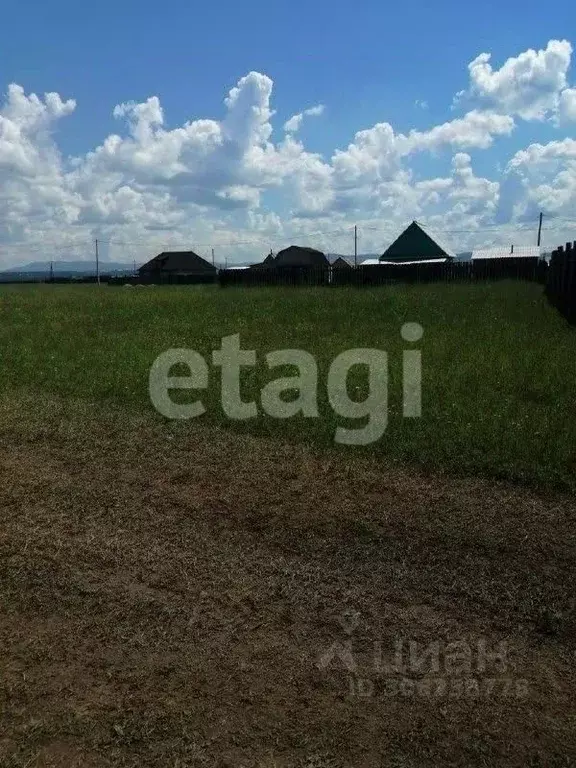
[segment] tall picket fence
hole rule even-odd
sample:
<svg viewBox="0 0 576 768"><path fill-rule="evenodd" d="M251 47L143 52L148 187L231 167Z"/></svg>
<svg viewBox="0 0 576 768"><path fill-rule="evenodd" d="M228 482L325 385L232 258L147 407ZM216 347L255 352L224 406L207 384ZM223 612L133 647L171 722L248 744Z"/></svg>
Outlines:
<svg viewBox="0 0 576 768"><path fill-rule="evenodd" d="M472 282L505 279L519 279L544 283L546 279L547 262L536 258L509 257L509 258L478 260L466 262L450 262L433 264L391 265L368 265L353 267L308 267L292 266L279 268L257 267L242 269L220 270L218 280L221 286L271 286L275 285L292 286L373 286L403 283L458 282Z"/></svg>
<svg viewBox="0 0 576 768"><path fill-rule="evenodd" d="M558 247L551 255L546 284L546 294L551 303L571 322L576 322L576 241Z"/></svg>

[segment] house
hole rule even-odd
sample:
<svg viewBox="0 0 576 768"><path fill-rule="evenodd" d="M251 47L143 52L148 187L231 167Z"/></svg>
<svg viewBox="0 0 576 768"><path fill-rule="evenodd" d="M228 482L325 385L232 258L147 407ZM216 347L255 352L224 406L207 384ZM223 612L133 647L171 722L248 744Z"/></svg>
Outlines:
<svg viewBox="0 0 576 768"><path fill-rule="evenodd" d="M380 258L380 262L405 263L450 261L456 258L456 254L443 244L417 221L413 221L386 250Z"/></svg>
<svg viewBox="0 0 576 768"><path fill-rule="evenodd" d="M475 275L493 279L507 278L544 279L544 274L542 270L546 268L546 258L540 246L505 246L491 248L477 249L472 252L471 259Z"/></svg>
<svg viewBox="0 0 576 768"><path fill-rule="evenodd" d="M312 248L296 246L291 246L278 252L274 261L274 267L305 267L312 268L329 267L329 262L324 253Z"/></svg>
<svg viewBox="0 0 576 768"><path fill-rule="evenodd" d="M471 259L474 261L490 259L515 258L535 258L539 259L543 256L542 249L538 246L512 246L507 246L478 249L472 251Z"/></svg>
<svg viewBox="0 0 576 768"><path fill-rule="evenodd" d="M345 268L343 269L349 268L347 269L351 268L351 264L345 259L340 256L332 262L332 268L336 268L338 269Z"/></svg>
<svg viewBox="0 0 576 768"><path fill-rule="evenodd" d="M216 268L210 263L192 251L174 251L172 252L163 252L158 255L143 265L138 271L140 277L156 279L187 276L207 277L216 275Z"/></svg>

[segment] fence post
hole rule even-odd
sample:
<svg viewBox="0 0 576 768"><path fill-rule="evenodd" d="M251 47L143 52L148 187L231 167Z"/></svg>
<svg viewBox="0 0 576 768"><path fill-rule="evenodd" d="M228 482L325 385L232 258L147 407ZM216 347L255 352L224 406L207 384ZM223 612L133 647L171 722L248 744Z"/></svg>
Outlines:
<svg viewBox="0 0 576 768"><path fill-rule="evenodd" d="M568 299L570 306L570 316L572 320L576 319L576 241L574 241L572 245L573 245L571 252L571 281L569 299Z"/></svg>
<svg viewBox="0 0 576 768"><path fill-rule="evenodd" d="M573 317L576 308L574 305L574 258L575 254L571 242L566 242L565 271L565 277L566 279L563 293L564 294L563 298L566 312L569 317Z"/></svg>
<svg viewBox="0 0 576 768"><path fill-rule="evenodd" d="M563 311L566 312L568 308L568 294L569 272L569 260L571 243L566 243L562 259L562 284L561 288L562 294L562 301Z"/></svg>
<svg viewBox="0 0 576 768"><path fill-rule="evenodd" d="M564 251L563 246L559 246L556 251L557 255L557 265L556 288L556 299L560 300L562 292L563 266L563 261Z"/></svg>

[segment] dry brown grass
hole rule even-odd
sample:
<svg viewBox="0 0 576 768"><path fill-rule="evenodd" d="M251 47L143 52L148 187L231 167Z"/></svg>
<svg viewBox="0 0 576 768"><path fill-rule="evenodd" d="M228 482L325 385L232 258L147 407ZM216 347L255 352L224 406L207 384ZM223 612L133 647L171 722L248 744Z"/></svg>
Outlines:
<svg viewBox="0 0 576 768"><path fill-rule="evenodd" d="M1 697L0 764L7 766L240 766L323 768L330 766L569 766L576 762L574 572L576 563L576 511L573 497L536 494L520 487L391 469L372 461L316 454L305 447L255 439L193 424L169 425L63 401L4 399L0 414L0 501L2 508L0 592ZM527 680L527 697L385 696L383 677L374 676L375 696L365 700L348 695L348 674L339 662L320 670L317 660L333 642L347 639L340 617L347 611L361 612L353 637L355 653L363 660L375 639L389 648L398 637L424 642L482 638L509 644L510 665L504 677Z"/></svg>

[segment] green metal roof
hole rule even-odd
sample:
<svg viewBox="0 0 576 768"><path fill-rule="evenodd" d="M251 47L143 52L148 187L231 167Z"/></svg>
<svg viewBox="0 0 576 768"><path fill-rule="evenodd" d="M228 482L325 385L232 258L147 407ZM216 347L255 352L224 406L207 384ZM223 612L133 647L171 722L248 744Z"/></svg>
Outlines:
<svg viewBox="0 0 576 768"><path fill-rule="evenodd" d="M448 248L438 242L438 238L432 236L418 221L413 221L389 247L379 259L386 261L414 261L435 259L444 257L455 258L455 254Z"/></svg>

